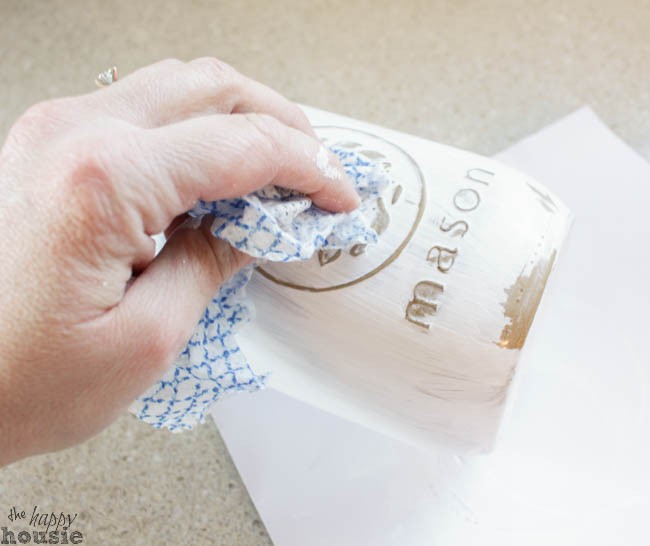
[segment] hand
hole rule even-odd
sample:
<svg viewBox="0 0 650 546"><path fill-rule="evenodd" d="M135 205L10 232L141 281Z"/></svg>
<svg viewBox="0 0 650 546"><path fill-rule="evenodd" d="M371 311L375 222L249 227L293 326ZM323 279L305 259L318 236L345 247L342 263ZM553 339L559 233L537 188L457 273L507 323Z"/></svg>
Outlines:
<svg viewBox="0 0 650 546"><path fill-rule="evenodd" d="M206 58L187 63L169 60L144 68L104 89L80 97L57 99L36 105L15 123L0 154L0 222L3 226L0 257L0 465L36 453L65 448L100 431L164 373L185 346L201 313L222 282L247 263L250 258L210 235L208 228L175 230L158 257L151 235L173 227L198 199L213 200L243 195L270 183L305 192L319 207L332 211L351 211L360 202L336 158L330 154L332 168L318 170L316 158L322 148L301 109L271 90L243 76L216 59Z"/></svg>

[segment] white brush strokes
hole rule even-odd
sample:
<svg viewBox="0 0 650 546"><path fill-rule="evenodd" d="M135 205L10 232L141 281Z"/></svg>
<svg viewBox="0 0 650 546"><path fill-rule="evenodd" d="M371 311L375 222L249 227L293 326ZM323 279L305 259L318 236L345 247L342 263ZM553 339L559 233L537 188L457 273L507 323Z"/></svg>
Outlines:
<svg viewBox="0 0 650 546"><path fill-rule="evenodd" d="M650 420L646 396L650 382L647 311L650 307L650 224L646 218L650 199L650 166L612 134L591 111L583 109L514 147L499 158L535 175L559 193L574 210L576 218L572 233L544 299L520 363L515 390L496 449L491 455L461 458L438 449L422 451L271 390L253 396L232 398L215 407L214 418L276 546L362 546L429 546L439 544L495 546L610 545L643 546L647 545L650 480Z"/></svg>

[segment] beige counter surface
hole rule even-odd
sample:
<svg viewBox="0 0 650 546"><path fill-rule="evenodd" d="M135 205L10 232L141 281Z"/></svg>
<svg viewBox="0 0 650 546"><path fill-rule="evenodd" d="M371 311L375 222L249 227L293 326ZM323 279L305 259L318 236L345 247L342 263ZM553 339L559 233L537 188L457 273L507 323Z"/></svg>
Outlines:
<svg viewBox="0 0 650 546"><path fill-rule="evenodd" d="M31 104L46 98L90 91L96 72L117 63L122 74L166 56L185 60L204 55L216 56L298 101L489 155L584 104L590 104L614 131L650 160L650 2L644 1L421 1L240 2L135 0L123 1L70 1L3 0L0 4L0 66L3 78L0 93L0 135L4 138L12 122ZM0 471L0 526L8 523L6 516L12 505L78 513L77 528L84 532L85 544L128 544L259 545L271 543L212 421L184 435L154 431L127 415L90 442L70 450L22 461Z"/></svg>

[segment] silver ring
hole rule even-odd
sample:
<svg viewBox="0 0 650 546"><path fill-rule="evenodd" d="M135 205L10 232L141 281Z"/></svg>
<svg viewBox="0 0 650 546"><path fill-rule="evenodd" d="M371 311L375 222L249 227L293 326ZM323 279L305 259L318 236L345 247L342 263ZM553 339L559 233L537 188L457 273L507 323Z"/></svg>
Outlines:
<svg viewBox="0 0 650 546"><path fill-rule="evenodd" d="M99 87L106 87L118 80L117 66L114 66L98 74L95 80L95 84Z"/></svg>

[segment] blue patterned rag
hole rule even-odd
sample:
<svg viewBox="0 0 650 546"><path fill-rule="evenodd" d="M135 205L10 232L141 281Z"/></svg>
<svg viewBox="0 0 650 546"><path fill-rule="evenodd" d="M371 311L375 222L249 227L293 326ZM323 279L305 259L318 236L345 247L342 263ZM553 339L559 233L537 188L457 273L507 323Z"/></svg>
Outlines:
<svg viewBox="0 0 650 546"><path fill-rule="evenodd" d="M188 214L198 219L206 215L215 217L210 230L213 234L257 259L223 284L206 309L185 349L162 379L131 405L130 411L140 419L156 427L175 431L192 428L197 422L203 422L210 407L222 396L237 391L254 391L264 387L266 376L255 374L237 342L235 333L255 316L252 302L246 297L245 288L252 274L254 266L265 261L284 262L309 259L319 249L346 249L358 243L371 244L377 242L377 235L370 225L379 198L391 183L384 170L359 153L333 146L332 151L338 156L361 198L361 206L353 212L332 214L313 206L311 200L296 192L273 186L269 186L243 197L210 202L199 201Z"/></svg>

